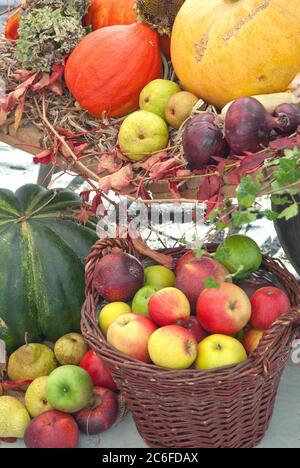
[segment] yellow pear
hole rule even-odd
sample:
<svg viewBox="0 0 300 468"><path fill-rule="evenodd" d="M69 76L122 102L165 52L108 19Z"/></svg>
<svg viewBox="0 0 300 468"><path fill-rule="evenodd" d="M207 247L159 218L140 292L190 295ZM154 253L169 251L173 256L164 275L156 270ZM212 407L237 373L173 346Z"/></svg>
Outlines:
<svg viewBox="0 0 300 468"><path fill-rule="evenodd" d="M41 344L26 344L13 353L10 357L8 363L8 377L13 381L34 380L39 377L44 376L48 376L58 365L53 352L49 347Z"/></svg>
<svg viewBox="0 0 300 468"><path fill-rule="evenodd" d="M34 380L28 388L25 395L25 404L28 411L33 418L38 416L45 412L50 411L54 409L47 399L46 394L46 386L48 378L47 376L43 376L38 378Z"/></svg>
<svg viewBox="0 0 300 468"><path fill-rule="evenodd" d="M30 422L30 417L26 409L16 398L9 396L2 396L0 399L0 438L23 438L26 429Z"/></svg>
<svg viewBox="0 0 300 468"><path fill-rule="evenodd" d="M82 359L88 351L88 347L84 340L83 335L76 333L70 333L60 338L56 343L54 350L55 356L58 361L61 365L79 365Z"/></svg>

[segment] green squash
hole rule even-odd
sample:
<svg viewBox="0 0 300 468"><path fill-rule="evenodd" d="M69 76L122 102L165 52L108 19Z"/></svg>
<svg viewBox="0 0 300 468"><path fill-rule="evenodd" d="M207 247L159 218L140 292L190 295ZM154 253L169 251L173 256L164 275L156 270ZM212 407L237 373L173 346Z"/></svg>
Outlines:
<svg viewBox="0 0 300 468"><path fill-rule="evenodd" d="M91 247L97 239L95 224L89 223L85 226L78 223L74 211L80 207L81 201L79 196L69 191L59 190L47 190L36 185L25 185L15 193L0 188L0 339L4 340L9 353L24 344L26 338L28 342L54 341L67 333L80 331L80 314L84 299L84 271L85 259Z"/></svg>

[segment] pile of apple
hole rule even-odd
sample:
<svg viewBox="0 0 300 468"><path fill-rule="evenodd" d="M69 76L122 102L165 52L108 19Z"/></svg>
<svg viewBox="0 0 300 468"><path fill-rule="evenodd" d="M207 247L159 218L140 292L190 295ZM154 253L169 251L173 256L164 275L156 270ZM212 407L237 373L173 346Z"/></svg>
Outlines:
<svg viewBox="0 0 300 468"><path fill-rule="evenodd" d="M71 333L58 340L54 347L43 344L32 343L24 345L11 355L8 362L7 371L10 382L21 386L21 391L8 393L0 396L0 438L23 438L27 448L77 448L80 438L80 432L89 435L99 434L107 430L115 423L119 413L118 390L109 370L93 351L89 351L82 336L76 333Z"/></svg>
<svg viewBox="0 0 300 468"><path fill-rule="evenodd" d="M244 362L257 348L265 331L290 307L290 300L283 290L264 280L247 278L261 266L262 256L259 248L253 240L246 236L235 235L228 238L220 245L215 254L189 252L179 259L174 272L160 265L149 266L144 270L142 264L135 258L122 252L109 254L99 261L95 269L94 286L101 297L108 302L102 309L99 316L99 325L109 344L125 355L146 363L173 370L193 369L202 370L210 370Z"/></svg>

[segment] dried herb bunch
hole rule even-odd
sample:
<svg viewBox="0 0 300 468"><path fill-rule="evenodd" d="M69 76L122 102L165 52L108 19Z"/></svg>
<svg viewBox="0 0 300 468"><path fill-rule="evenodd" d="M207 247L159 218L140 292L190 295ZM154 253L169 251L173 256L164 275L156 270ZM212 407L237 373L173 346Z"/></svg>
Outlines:
<svg viewBox="0 0 300 468"><path fill-rule="evenodd" d="M160 34L170 35L172 30L173 24L178 12L183 4L185 0L137 0L136 7L138 13L138 17L140 20L150 24L153 28L158 30Z"/></svg>
<svg viewBox="0 0 300 468"><path fill-rule="evenodd" d="M53 63L61 63L64 57L72 51L84 36L86 32L82 25L82 17L86 12L89 5L89 1L75 0L57 0L53 1L47 0L27 0L26 5L22 13L20 23L20 37L17 42L16 51L16 59L21 62L23 68L36 71L50 72Z"/></svg>

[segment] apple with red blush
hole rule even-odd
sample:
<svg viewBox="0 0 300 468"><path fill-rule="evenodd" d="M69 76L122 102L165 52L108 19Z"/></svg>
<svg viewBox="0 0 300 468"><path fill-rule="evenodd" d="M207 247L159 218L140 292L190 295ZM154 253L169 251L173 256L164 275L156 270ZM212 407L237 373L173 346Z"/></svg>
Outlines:
<svg viewBox="0 0 300 468"><path fill-rule="evenodd" d="M90 376L92 380L94 385L98 387L104 387L109 389L113 391L117 391L118 389L114 381L110 371L106 366L102 359L96 355L93 351L89 351L83 358L80 363L80 367L86 371Z"/></svg>
<svg viewBox="0 0 300 468"><path fill-rule="evenodd" d="M252 310L251 321L253 327L264 331L270 328L273 323L289 310L291 303L289 298L286 293L279 289L271 286L264 287L255 292L251 299Z"/></svg>

